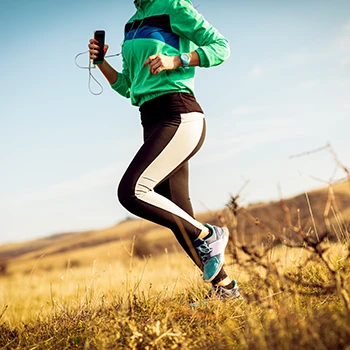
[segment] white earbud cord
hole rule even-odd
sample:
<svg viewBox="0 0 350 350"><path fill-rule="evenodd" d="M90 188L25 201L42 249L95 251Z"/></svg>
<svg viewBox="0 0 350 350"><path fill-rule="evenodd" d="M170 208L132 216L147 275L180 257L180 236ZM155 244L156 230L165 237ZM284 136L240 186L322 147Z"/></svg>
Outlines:
<svg viewBox="0 0 350 350"><path fill-rule="evenodd" d="M88 67L80 66L77 62L77 58L82 55L90 52L89 51L88 49L87 51L79 53L75 56L75 63L78 68L84 69L88 69L89 71L88 88L90 92L94 95L99 95L103 93L103 87L93 75L91 71L91 70L96 68L96 65L92 65L90 58L89 61L89 65ZM92 91L91 86L91 78L98 84L101 90L101 91L96 93ZM116 57L121 55L123 53L121 52L119 53L105 56L104 58ZM135 37L138 29L140 28L144 21L144 19L142 19L140 23L133 36L133 40ZM136 22L137 21L133 21L133 23L129 31L130 32L132 31ZM123 41L120 46L123 47ZM137 9L137 13L139 11L138 7Z"/></svg>
<svg viewBox="0 0 350 350"><path fill-rule="evenodd" d="M78 68L84 69L88 69L89 71L88 88L90 92L94 95L99 95L103 93L103 87L93 75L91 71L91 70L96 68L96 65L92 65L90 58L89 61L89 66L87 67L79 65L77 61L78 57L87 53L89 53L89 50L84 52L78 53L75 57L75 63ZM98 92L96 92L92 91L91 86L91 79L93 79L100 88L101 90ZM121 53L117 53L119 54L108 55L103 58L107 58L119 56L121 55Z"/></svg>

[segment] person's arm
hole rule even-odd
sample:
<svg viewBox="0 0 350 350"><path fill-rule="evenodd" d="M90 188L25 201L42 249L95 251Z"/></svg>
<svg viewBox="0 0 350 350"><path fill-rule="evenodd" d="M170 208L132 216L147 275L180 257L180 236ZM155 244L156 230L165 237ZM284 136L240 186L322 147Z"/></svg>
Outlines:
<svg viewBox="0 0 350 350"><path fill-rule="evenodd" d="M115 69L110 66L106 60L102 60L104 61L100 64L96 64L106 78L110 84L114 84L117 81L118 77L118 73ZM90 59L92 60L98 57L98 55L100 48L97 44L97 40L96 40L92 38L90 41L89 46L88 44L90 55ZM105 55L108 49L108 45L105 45L103 48Z"/></svg>
<svg viewBox="0 0 350 350"><path fill-rule="evenodd" d="M112 67L109 64L105 59L102 64L99 64L97 65L98 67L102 73L106 78L111 85L112 85L117 81L118 77L118 72Z"/></svg>
<svg viewBox="0 0 350 350"><path fill-rule="evenodd" d="M228 40L216 29L208 23L200 13L194 8L189 0L174 0L169 3L169 12L172 30L176 34L186 38L198 46L197 50L188 53L190 57L190 66L210 67L219 65L225 61L230 56L230 50ZM180 56L168 56L160 54L156 54L149 57L144 64L144 68L148 64L151 74L158 74L164 70L173 70L183 66Z"/></svg>
<svg viewBox="0 0 350 350"><path fill-rule="evenodd" d="M200 66L200 58L197 52L198 51L193 51L195 52L190 52L188 53L190 57L190 62L189 66ZM181 56L177 56L180 61L180 65L182 66L183 65L181 60L180 57Z"/></svg>
<svg viewBox="0 0 350 350"><path fill-rule="evenodd" d="M193 52L190 53L194 60L190 65L198 65L201 67L209 67L216 66L224 62L230 56L230 50L228 40L215 28L208 23L205 19L193 6L189 0L176 0L171 2L170 3L169 13L170 15L171 25L173 32L188 39L198 46L198 49L195 51L199 57L199 64Z"/></svg>
<svg viewBox="0 0 350 350"><path fill-rule="evenodd" d="M162 70L174 70L178 68L183 65L182 60L181 62L180 56L169 56L161 54L157 54L149 57L144 64L144 68L149 64L150 73L155 75L159 74ZM200 59L198 53L195 51L188 53L190 56L190 66L200 66Z"/></svg>
<svg viewBox="0 0 350 350"><path fill-rule="evenodd" d="M123 68L122 72L118 72L111 66L109 64L105 59L103 62L97 66L108 81L114 90L124 97L129 98L130 96L130 89L131 83L129 77L129 72L124 61L123 62ZM90 55L90 59L96 59L100 49L96 43L96 39L90 39L89 48ZM103 47L105 55L108 49L108 45L106 45Z"/></svg>

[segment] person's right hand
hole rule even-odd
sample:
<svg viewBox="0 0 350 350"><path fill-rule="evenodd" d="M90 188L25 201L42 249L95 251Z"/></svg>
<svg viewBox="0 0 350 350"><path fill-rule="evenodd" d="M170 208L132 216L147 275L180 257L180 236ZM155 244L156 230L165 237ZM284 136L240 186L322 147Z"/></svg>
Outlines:
<svg viewBox="0 0 350 350"><path fill-rule="evenodd" d="M96 39L92 38L91 38L89 42L88 48L89 48L90 59L92 60L98 57L98 55L100 48L97 43L99 42ZM106 44L105 43L103 50L105 55L107 51L109 46Z"/></svg>

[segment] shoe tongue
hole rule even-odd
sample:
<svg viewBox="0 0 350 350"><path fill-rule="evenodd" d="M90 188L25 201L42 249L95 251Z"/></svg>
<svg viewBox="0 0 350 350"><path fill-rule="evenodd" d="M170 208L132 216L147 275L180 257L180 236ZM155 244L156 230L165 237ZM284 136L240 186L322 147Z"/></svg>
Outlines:
<svg viewBox="0 0 350 350"><path fill-rule="evenodd" d="M209 233L205 238L205 240L207 240L213 236L213 230L209 229Z"/></svg>
<svg viewBox="0 0 350 350"><path fill-rule="evenodd" d="M217 240L212 243L208 243L209 248L211 248L210 256L213 257L217 255L222 253L222 242L221 240Z"/></svg>

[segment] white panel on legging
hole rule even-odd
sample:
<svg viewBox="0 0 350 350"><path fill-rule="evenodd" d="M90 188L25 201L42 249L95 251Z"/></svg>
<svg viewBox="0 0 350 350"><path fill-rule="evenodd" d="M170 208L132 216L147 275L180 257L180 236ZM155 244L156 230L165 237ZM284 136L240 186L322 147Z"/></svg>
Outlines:
<svg viewBox="0 0 350 350"><path fill-rule="evenodd" d="M204 117L202 113L193 112L181 115L181 122L174 136L162 151L144 171L141 175L136 184L135 190L135 194L137 198L152 205L165 210L187 221L202 231L203 225L194 219L182 209L168 199L153 191L154 187L166 177L190 155L199 143L203 132L203 119Z"/></svg>

